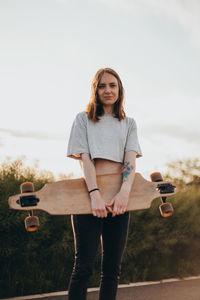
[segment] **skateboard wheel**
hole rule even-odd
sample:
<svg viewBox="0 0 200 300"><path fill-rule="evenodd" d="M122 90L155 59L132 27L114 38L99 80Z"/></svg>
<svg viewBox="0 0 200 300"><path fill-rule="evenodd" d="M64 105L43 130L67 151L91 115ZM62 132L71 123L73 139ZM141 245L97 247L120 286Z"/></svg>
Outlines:
<svg viewBox="0 0 200 300"><path fill-rule="evenodd" d="M151 181L154 182L156 182L163 181L163 180L162 176L160 172L153 172L152 174L151 172L150 178L151 176Z"/></svg>
<svg viewBox="0 0 200 300"><path fill-rule="evenodd" d="M32 182L25 182L21 184L20 187L21 193L32 192L34 192L34 186Z"/></svg>
<svg viewBox="0 0 200 300"><path fill-rule="evenodd" d="M39 218L36 216L29 216L27 217L26 217L24 221L25 223L25 227L27 231L32 232L37 231L39 228Z"/></svg>
<svg viewBox="0 0 200 300"><path fill-rule="evenodd" d="M172 215L173 215L174 211L174 210L171 203L169 202L165 202L167 203L163 203L159 206L160 212L163 218L164 217L168 217Z"/></svg>

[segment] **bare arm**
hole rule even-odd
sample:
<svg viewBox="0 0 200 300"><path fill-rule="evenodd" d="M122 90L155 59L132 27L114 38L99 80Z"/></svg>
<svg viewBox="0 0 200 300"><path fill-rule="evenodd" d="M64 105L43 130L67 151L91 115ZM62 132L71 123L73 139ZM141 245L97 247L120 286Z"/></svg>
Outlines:
<svg viewBox="0 0 200 300"><path fill-rule="evenodd" d="M123 170L123 182L121 187L121 191L125 191L129 196L131 189L134 179L135 175L136 163L136 157L137 153L134 151L129 151L125 153L124 165Z"/></svg>
<svg viewBox="0 0 200 300"><path fill-rule="evenodd" d="M90 158L89 154L87 153L83 153L82 155L81 153L82 163L84 177L88 188L88 191L93 189L96 188L97 188L96 173L95 167L93 162Z"/></svg>
<svg viewBox="0 0 200 300"><path fill-rule="evenodd" d="M136 163L136 157L137 153L134 151L129 151L125 153L125 156L123 170L123 180L120 191L116 194L109 205L107 205L107 209L111 212L112 212L112 216L122 214L126 211L127 203L128 205L129 196L134 179L135 175Z"/></svg>
<svg viewBox="0 0 200 300"><path fill-rule="evenodd" d="M83 171L85 180L89 191L95 188L98 188L96 178L96 172L94 164L91 159L88 153L83 153L82 155L81 153ZM107 211L105 206L105 202L103 198L101 196L100 191L97 190L90 193L91 203L92 212L94 216L101 217L106 217L107 215Z"/></svg>

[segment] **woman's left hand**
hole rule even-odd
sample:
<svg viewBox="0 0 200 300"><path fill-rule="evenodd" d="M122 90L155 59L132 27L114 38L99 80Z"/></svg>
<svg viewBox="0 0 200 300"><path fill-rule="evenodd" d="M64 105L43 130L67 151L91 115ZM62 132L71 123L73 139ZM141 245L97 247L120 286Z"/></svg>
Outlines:
<svg viewBox="0 0 200 300"><path fill-rule="evenodd" d="M124 214L126 210L129 198L129 193L125 191L120 190L113 198L110 203L107 204L106 207L108 211L108 212L112 213L112 215L113 217L120 214Z"/></svg>

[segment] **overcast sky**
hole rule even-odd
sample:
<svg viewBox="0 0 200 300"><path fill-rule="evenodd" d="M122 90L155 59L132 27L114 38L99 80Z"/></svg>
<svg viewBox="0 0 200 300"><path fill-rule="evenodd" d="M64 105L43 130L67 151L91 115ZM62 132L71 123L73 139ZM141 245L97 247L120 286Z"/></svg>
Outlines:
<svg viewBox="0 0 200 300"><path fill-rule="evenodd" d="M137 159L137 170L145 175L155 170L166 171L166 163L180 159L199 157L200 151L200 17L200 1L196 0L56 0L0 0L0 99L1 103L0 118L0 161L4 161L6 157L15 158L25 155L27 165L32 165L39 160L39 168L52 171L55 175L73 173L77 176L81 176L78 162L65 157L71 125L77 113L84 110L90 96L91 80L98 69L102 67L111 67L119 73L125 89L125 109L128 116L135 118L138 126L138 134L144 157Z"/></svg>

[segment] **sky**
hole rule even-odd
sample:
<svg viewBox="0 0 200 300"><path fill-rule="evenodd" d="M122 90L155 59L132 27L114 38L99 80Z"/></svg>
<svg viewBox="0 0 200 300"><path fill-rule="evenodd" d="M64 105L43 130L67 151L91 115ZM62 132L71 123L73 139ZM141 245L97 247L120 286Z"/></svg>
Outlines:
<svg viewBox="0 0 200 300"><path fill-rule="evenodd" d="M137 159L137 171L148 177L151 172L156 171L166 172L168 163L173 161L199 157L200 147L200 1L196 0L42 0L0 0L0 158L0 163L9 158L13 160L23 157L26 165L31 166L38 164L39 169L51 171L54 175L74 173L75 178L82 176L78 161L66 157L67 145L72 124L77 113L84 110L90 98L91 82L96 71L103 67L111 67L119 73L125 89L125 113L136 120L139 139L143 154L142 158Z"/></svg>

